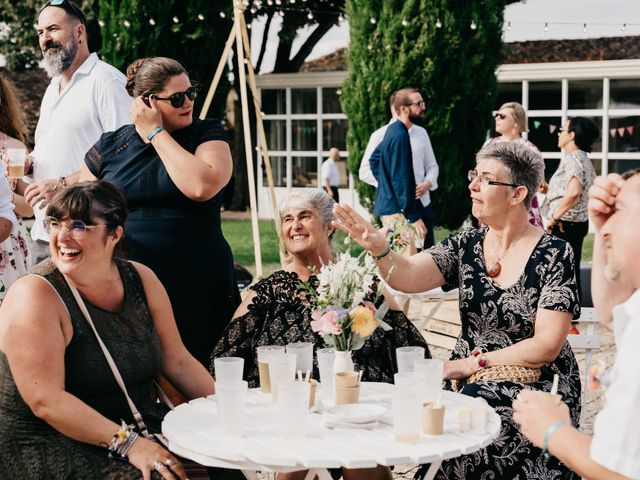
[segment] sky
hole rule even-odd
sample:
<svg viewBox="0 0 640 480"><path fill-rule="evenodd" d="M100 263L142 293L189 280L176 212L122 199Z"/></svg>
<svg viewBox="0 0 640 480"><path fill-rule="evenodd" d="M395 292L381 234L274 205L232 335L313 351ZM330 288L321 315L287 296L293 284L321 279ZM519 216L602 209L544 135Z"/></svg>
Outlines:
<svg viewBox="0 0 640 480"><path fill-rule="evenodd" d="M640 0L527 0L527 1L511 5L506 8L503 37L506 42L531 40L554 39L571 39L605 37L629 35L640 35ZM332 28L316 46L307 60L311 60L330 53L341 47L346 47L349 41L348 22L344 21L340 26ZM269 32L269 43L263 64L262 73L272 71L275 55L277 33L280 28L281 20L279 16L275 16ZM256 61L264 27L264 17L252 23L252 60ZM293 46L294 54L312 30L306 28L301 30ZM549 24L545 32L545 23ZM507 30L510 21L511 28Z"/></svg>

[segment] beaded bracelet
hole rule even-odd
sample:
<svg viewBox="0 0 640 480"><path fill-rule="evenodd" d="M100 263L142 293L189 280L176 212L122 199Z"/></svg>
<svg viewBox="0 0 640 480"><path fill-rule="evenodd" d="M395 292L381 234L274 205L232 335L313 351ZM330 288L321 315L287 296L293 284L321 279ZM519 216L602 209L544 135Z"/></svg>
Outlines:
<svg viewBox="0 0 640 480"><path fill-rule="evenodd" d="M488 364L488 358L486 354L479 349L472 350L472 354L476 359L479 367L482 368L486 367Z"/></svg>
<svg viewBox="0 0 640 480"><path fill-rule="evenodd" d="M382 259L388 255L391 251L391 247L388 243L387 246L387 248L380 254L379 255L375 255L371 254L373 260L378 261Z"/></svg>
<svg viewBox="0 0 640 480"><path fill-rule="evenodd" d="M109 456L121 459L127 459L126 455L138 436L137 432L134 431L134 425L128 425L123 422L118 430L114 435L109 446Z"/></svg>
<svg viewBox="0 0 640 480"><path fill-rule="evenodd" d="M548 444L553 434L560 428L567 425L567 423L563 421L558 421L549 426L544 436L543 444L543 448L542 452L545 458L549 458L550 455L548 451Z"/></svg>

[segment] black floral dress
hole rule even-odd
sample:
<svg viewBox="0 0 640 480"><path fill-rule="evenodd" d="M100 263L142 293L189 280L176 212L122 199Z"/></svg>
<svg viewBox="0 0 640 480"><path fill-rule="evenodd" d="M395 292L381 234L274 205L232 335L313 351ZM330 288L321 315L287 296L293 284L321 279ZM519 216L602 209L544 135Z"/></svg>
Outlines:
<svg viewBox="0 0 640 480"><path fill-rule="evenodd" d="M306 341L314 343L316 349L327 347L321 335L312 331L310 324L311 316L308 293L302 286L302 282L296 273L280 270L251 287L256 293L247 313L233 320L226 328L221 339L212 352L210 370L213 375L213 358L225 356L241 357L245 359L244 377L252 388L259 386L259 378L257 360L255 352L257 347L263 345L285 345L289 343ZM365 343L362 348L353 352L353 359L356 369L363 371L363 381L371 381L393 383L393 376L397 369L395 355L395 348L401 346L423 346L429 359L430 354L425 340L417 329L402 312L389 310L384 320L393 328L387 332L378 327ZM313 275L309 280L310 284L317 288L318 279ZM317 360L314 354L314 378L318 378ZM371 300L375 291L366 299Z"/></svg>
<svg viewBox="0 0 640 480"><path fill-rule="evenodd" d="M486 272L483 250L483 240L487 229L469 229L453 236L428 250L445 278L444 290L459 288L460 294L459 304L462 323L462 330L451 356L452 360L468 357L476 347L488 352L501 349L533 336L537 310L542 309L572 313L576 319L580 311L577 295L572 249L564 241L545 233L538 242L522 274L514 284L505 288L495 283ZM569 406L574 427L578 425L580 413L580 385L579 370L570 346L566 341L557 358L542 367L540 381L526 385L510 381L481 381L463 386L461 393L471 396L484 398L500 415L502 422L501 431L491 445L474 453L443 462L436 479L570 479L576 477L554 457L544 458L540 449L532 445L519 430L512 417L512 402L522 388L550 391L554 374L559 374L560 380L558 391ZM426 468L421 468L416 477L423 475Z"/></svg>

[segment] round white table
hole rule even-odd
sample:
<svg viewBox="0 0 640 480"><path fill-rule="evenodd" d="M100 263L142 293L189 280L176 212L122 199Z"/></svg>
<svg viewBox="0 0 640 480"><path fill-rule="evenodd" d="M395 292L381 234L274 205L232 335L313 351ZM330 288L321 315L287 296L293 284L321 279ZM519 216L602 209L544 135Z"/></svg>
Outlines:
<svg viewBox="0 0 640 480"><path fill-rule="evenodd" d="M377 465L419 464L432 463L426 479L433 478L443 460L470 453L487 446L500 431L500 418L494 410L488 408L487 425L483 433L470 431L463 433L459 432L458 409L461 405L473 405L471 397L447 391L443 392L442 402L445 406L444 434L436 436L421 435L417 444L396 442L393 430L390 407L393 388L390 384L364 382L361 388L360 403L371 403L387 406L387 412L374 429L325 428L321 412L310 412L308 423L310 429L305 437L285 438L279 433L278 411L269 394L263 394L257 389L248 391L246 429L242 437L223 436L219 430L215 397L200 398L179 406L165 417L161 432L168 438L170 450L178 455L208 466L242 470L248 479L256 478L256 471L281 472L309 470L309 480L316 474L320 480L332 480L327 469L344 467L351 468L371 468Z"/></svg>

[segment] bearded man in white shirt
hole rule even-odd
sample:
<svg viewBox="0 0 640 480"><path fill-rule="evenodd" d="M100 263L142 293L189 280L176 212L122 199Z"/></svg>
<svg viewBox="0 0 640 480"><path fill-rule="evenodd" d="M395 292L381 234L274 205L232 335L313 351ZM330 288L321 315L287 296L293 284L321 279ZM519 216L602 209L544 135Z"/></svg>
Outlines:
<svg viewBox="0 0 640 480"><path fill-rule="evenodd" d="M51 79L42 101L39 119L35 134L35 147L33 153L33 181L28 186L21 182L18 189L34 209L35 220L31 233L34 244L34 260L38 262L49 256L48 236L45 230L45 213L47 204L57 192L69 184L77 182L85 154L104 132L112 131L131 121L130 114L131 99L125 89L126 77L115 68L99 60L96 54L89 52L85 15L77 5L70 0L54 1L49 0L40 10L36 27L39 39L39 45L43 53L44 67Z"/></svg>
<svg viewBox="0 0 640 480"><path fill-rule="evenodd" d="M438 188L438 182L439 167L426 129L415 123L423 120L421 116L426 109L425 102L422 100L411 106L410 118L412 125L409 130L413 167L416 185L415 198L421 202L421 218L427 230L423 246L425 249L435 244L433 216L430 193ZM375 149L382 141L389 125L397 120L397 113L393 107L396 91L390 96L390 108L392 116L390 122L373 132L370 137L359 169L359 179L377 188L377 182L371 170L370 163L370 158Z"/></svg>
<svg viewBox="0 0 640 480"><path fill-rule="evenodd" d="M571 426L566 405L558 402L545 393L523 390L513 403L515 420L525 435L536 445L559 459L579 475L593 480L612 479L640 479L640 375L638 371L637 351L640 344L640 269L637 262L640 257L640 168L622 175L610 174L606 177L598 177L590 190L588 207L591 220L596 230L593 249L592 270L592 297L600 322L613 329L617 352L611 375L601 376L600 382L605 390L605 405L595 418L593 436L586 435Z"/></svg>

